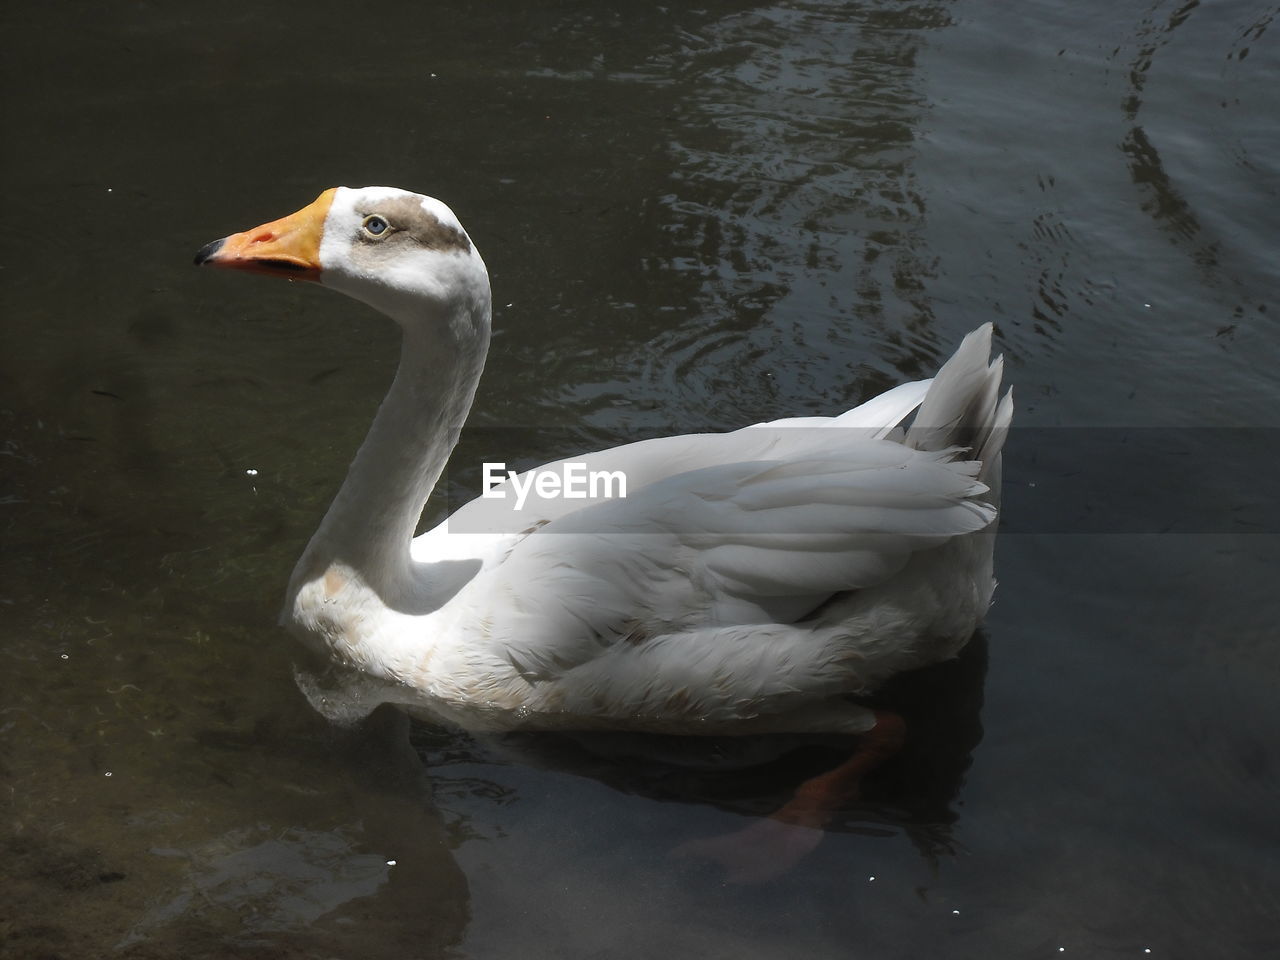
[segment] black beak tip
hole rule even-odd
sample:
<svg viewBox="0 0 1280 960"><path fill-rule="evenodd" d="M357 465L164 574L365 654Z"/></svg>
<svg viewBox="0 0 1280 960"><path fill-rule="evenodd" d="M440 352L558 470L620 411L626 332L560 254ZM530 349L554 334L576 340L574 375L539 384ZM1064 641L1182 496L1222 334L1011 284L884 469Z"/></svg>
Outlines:
<svg viewBox="0 0 1280 960"><path fill-rule="evenodd" d="M225 243L225 238L209 243L202 247L196 254L194 258L194 264L198 266L210 262L215 256Z"/></svg>

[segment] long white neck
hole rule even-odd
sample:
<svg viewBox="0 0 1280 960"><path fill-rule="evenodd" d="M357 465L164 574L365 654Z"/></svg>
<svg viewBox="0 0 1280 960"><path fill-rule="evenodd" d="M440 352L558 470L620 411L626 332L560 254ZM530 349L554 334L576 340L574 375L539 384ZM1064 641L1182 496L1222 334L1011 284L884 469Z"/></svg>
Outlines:
<svg viewBox="0 0 1280 960"><path fill-rule="evenodd" d="M489 341L489 303L485 301L457 306L457 315L442 323L420 324L401 323L405 332L398 371L341 488L294 571L290 592L290 602L307 582L326 576L339 578L343 587L352 578L375 594L383 605L397 607L403 602L421 603L423 598L410 596L429 587L429 570L414 574L409 545L426 501L444 469L470 409L484 363Z"/></svg>

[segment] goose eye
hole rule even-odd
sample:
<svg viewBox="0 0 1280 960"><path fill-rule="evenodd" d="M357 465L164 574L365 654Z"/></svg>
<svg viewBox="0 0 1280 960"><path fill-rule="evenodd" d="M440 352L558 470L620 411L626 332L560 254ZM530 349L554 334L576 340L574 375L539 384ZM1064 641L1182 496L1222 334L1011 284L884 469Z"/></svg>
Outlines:
<svg viewBox="0 0 1280 960"><path fill-rule="evenodd" d="M377 238L382 236L389 231L390 227L389 223L382 217L378 215L369 215L363 221L362 228L367 235Z"/></svg>

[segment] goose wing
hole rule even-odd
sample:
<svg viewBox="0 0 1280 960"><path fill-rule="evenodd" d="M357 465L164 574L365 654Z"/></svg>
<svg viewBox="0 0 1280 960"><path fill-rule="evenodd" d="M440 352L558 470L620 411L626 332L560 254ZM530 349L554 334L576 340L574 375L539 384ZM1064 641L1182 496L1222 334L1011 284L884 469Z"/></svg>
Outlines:
<svg viewBox="0 0 1280 960"><path fill-rule="evenodd" d="M823 453L718 464L668 476L624 498L596 503L552 519L513 543L479 576L470 602L482 604L487 636L530 677L550 676L586 662L620 641L685 634L708 627L794 622L835 594L879 584L903 568L914 552L984 528L995 518L996 509L982 498L988 488L976 478L980 463L949 460L954 451L919 451L888 440L855 439L841 443L837 435Z"/></svg>

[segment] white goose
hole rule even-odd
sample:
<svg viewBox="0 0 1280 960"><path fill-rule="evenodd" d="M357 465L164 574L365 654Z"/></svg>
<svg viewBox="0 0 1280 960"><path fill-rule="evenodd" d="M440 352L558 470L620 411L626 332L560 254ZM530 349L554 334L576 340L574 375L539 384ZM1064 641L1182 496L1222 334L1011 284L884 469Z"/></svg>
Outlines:
<svg viewBox="0 0 1280 960"><path fill-rule="evenodd" d="M440 201L394 188L339 188L288 217L207 245L196 263L313 280L369 304L401 325L404 346L394 382L331 507L294 570L283 619L344 662L400 687L406 700L469 729L618 729L694 734L873 730L878 714L847 700L899 672L952 657L966 643L990 603L1001 445L1013 411L1010 393L999 399L1002 361L989 362L991 325L971 332L934 380L901 385L838 417L776 421L732 432L653 439L575 458L592 471L621 471L627 496L593 501L541 498L516 512L515 497L473 500L434 530L412 537L425 501L441 475L472 402L490 338L490 285L484 262L454 214ZM919 408L909 430L898 424Z"/></svg>

